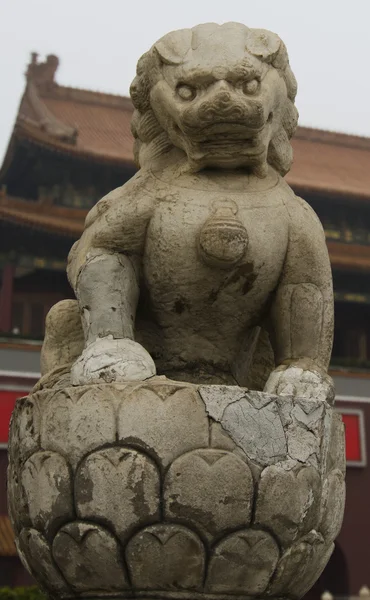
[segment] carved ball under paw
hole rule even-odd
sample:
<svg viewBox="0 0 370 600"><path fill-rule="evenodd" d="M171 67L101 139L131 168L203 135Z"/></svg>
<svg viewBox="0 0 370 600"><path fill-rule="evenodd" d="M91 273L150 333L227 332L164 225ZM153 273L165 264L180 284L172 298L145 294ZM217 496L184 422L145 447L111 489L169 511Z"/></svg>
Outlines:
<svg viewBox="0 0 370 600"><path fill-rule="evenodd" d="M156 368L153 360L147 351L138 343L129 339L115 339L111 336L103 338L99 338L84 349L81 355L73 365L71 371L71 381L73 385L84 385L94 383L110 383L116 381L141 381L153 377L156 373Z"/></svg>
<svg viewBox="0 0 370 600"><path fill-rule="evenodd" d="M308 369L301 366L297 363L292 365L283 365L274 370L266 383L264 391L271 394L284 395L326 401L330 404L333 404L335 395L333 380L329 375L321 370L313 368Z"/></svg>

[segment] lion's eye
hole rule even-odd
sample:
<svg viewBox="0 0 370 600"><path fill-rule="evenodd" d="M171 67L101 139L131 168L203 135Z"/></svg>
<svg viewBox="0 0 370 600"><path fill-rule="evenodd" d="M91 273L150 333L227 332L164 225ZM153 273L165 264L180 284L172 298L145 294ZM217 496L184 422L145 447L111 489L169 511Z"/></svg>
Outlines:
<svg viewBox="0 0 370 600"><path fill-rule="evenodd" d="M182 100L190 101L194 99L196 95L196 90L188 85L182 84L177 87L177 93Z"/></svg>
<svg viewBox="0 0 370 600"><path fill-rule="evenodd" d="M253 95L258 91L260 84L258 80L257 79L253 79L251 80L243 83L243 92L248 95Z"/></svg>

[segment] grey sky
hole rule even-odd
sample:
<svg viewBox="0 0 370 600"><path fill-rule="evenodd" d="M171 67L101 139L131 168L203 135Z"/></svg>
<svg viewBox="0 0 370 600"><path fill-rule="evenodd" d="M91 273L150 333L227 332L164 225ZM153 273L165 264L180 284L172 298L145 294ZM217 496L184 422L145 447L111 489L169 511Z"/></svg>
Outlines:
<svg viewBox="0 0 370 600"><path fill-rule="evenodd" d="M31 51L39 52L42 57L49 53L58 55L61 62L57 75L58 82L65 85L123 94L127 94L138 57L149 48L154 41L170 30L191 26L204 22L240 21L249 26L265 28L277 32L287 45L292 66L298 81L299 89L297 100L301 124L309 126L370 136L370 75L369 71L370 51L370 0L119 0L0 0L0 158L5 151L24 85L24 72Z"/></svg>

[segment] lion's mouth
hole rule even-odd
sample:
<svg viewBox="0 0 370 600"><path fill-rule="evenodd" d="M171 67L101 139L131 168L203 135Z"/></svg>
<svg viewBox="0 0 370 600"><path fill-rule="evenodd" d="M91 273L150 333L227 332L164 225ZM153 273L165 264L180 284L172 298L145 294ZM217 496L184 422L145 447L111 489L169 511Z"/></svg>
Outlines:
<svg viewBox="0 0 370 600"><path fill-rule="evenodd" d="M257 165L265 162L270 132L269 121L265 122L264 127L251 127L239 122L223 122L190 127L188 123L184 130L178 126L178 131L182 133L186 141L184 149L191 158L194 163L222 166L229 168L242 165Z"/></svg>
<svg viewBox="0 0 370 600"><path fill-rule="evenodd" d="M258 128L254 128L246 127L245 125L238 122L233 123L227 122L222 123L217 123L201 127L195 127L191 129L187 128L187 134L195 141L203 142L207 140L251 140L251 141L259 136L264 129L264 127Z"/></svg>
<svg viewBox="0 0 370 600"><path fill-rule="evenodd" d="M225 151L226 152L238 153L243 152L243 154L255 155L259 155L264 152L264 148L262 148L260 144L251 144L250 140L242 139L227 139L208 139L198 145L203 151L210 152L214 151L215 152Z"/></svg>
<svg viewBox="0 0 370 600"><path fill-rule="evenodd" d="M211 152L216 152L225 151L229 153L241 152L245 154L256 156L264 152L262 129L252 131L244 127L236 127L231 131L229 127L227 131L214 127L202 130L203 135L196 141L197 145L204 151Z"/></svg>
<svg viewBox="0 0 370 600"><path fill-rule="evenodd" d="M202 151L211 152L220 152L222 149L228 153L233 152L241 152L256 155L263 153L265 144L263 142L265 127L258 128L250 128L238 122L232 123L229 122L225 123L216 123L199 128L195 128L190 132L188 129L188 136L192 143L199 147Z"/></svg>

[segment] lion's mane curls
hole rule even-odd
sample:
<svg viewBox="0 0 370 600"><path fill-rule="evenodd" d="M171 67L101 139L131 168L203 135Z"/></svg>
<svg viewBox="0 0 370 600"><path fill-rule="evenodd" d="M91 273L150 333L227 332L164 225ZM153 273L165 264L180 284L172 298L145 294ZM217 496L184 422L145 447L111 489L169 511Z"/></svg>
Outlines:
<svg viewBox="0 0 370 600"><path fill-rule="evenodd" d="M245 45L246 51L277 70L285 82L287 94L279 128L270 142L268 153L268 163L283 176L290 170L293 156L290 140L296 129L298 118L298 112L294 104L297 91L297 84L289 63L286 47L277 35L266 30L258 29L250 29L241 24L229 23L221 26L210 23L189 29L172 32L163 37L146 53L138 60L137 73L131 85L130 92L134 108L131 127L134 138L134 155L136 164L141 167L150 165L154 159L173 148L173 144L168 137L167 133L159 123L151 107L150 94L153 85L162 77L161 72L163 64L179 64L183 62L188 52L199 48L203 41L221 27L227 29L231 27L243 28L245 35Z"/></svg>

